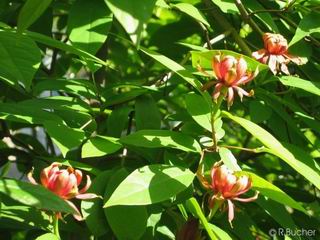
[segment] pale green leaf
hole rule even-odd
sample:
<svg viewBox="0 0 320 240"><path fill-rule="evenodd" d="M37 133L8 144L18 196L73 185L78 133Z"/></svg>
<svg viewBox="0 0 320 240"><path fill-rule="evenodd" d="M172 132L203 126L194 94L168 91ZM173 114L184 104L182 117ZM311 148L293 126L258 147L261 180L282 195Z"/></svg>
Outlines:
<svg viewBox="0 0 320 240"><path fill-rule="evenodd" d="M40 185L36 185L29 183L13 179L0 179L0 195L5 195L20 203L24 205L35 207L44 210L50 210L55 212L59 212L74 213L74 210L70 207L68 203L58 196Z"/></svg>
<svg viewBox="0 0 320 240"><path fill-rule="evenodd" d="M152 14L153 10L155 6L156 0L147 0L149 1L141 0L130 1L124 0L105 0L106 4L123 27L129 35L133 42L137 45L139 45L141 34L143 29L143 25L147 23Z"/></svg>
<svg viewBox="0 0 320 240"><path fill-rule="evenodd" d="M297 160L293 154L286 148L275 138L268 132L256 124L250 121L240 117L234 116L227 112L223 111L222 115L231 119L239 124L266 146L265 150L262 150L277 156L283 160L294 169L303 176L316 186L316 187L320 189L320 175L312 168L304 162Z"/></svg>
<svg viewBox="0 0 320 240"><path fill-rule="evenodd" d="M280 77L280 79L281 83L287 86L298 88L314 94L320 96L320 83L318 82L314 82L305 80L297 77L289 76L282 76L284 77Z"/></svg>
<svg viewBox="0 0 320 240"><path fill-rule="evenodd" d="M109 137L97 135L97 136L90 138L82 147L82 152L81 154L82 158L94 157L98 157L113 153L119 150L122 146L118 141L118 139L111 137Z"/></svg>
<svg viewBox="0 0 320 240"><path fill-rule="evenodd" d="M190 170L172 166L156 164L140 168L131 173L117 188L112 195L107 201L104 207L109 207L119 205L146 205L155 203L170 199L190 186L195 176Z"/></svg>
<svg viewBox="0 0 320 240"><path fill-rule="evenodd" d="M191 137L187 135L177 132L166 130L141 130L127 136L121 138L120 141L121 143L134 146L149 148L159 148L164 147L173 148L188 152L201 152L201 148L198 142Z"/></svg>
<svg viewBox="0 0 320 240"><path fill-rule="evenodd" d="M320 27L318 23L320 22L320 14L316 12L311 12L311 13L302 19L299 24L297 28L294 36L291 41L290 40L289 46L293 45L305 37L308 36L312 35L314 33L319 33L320 31Z"/></svg>
<svg viewBox="0 0 320 240"><path fill-rule="evenodd" d="M198 21L209 27L210 27L210 25L204 16L196 7L189 3L176 3L178 4L174 4L173 7L176 8L182 12L188 15Z"/></svg>

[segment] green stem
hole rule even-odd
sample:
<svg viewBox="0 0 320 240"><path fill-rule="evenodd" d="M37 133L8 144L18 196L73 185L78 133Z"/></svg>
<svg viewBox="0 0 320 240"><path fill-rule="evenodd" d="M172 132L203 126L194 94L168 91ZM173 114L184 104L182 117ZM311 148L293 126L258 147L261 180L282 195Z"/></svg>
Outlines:
<svg viewBox="0 0 320 240"><path fill-rule="evenodd" d="M57 215L55 214L54 213L53 220L53 232L60 240L61 238L59 232L59 219Z"/></svg>
<svg viewBox="0 0 320 240"><path fill-rule="evenodd" d="M211 126L212 132L213 150L216 151L217 149L217 142L215 129L214 124L216 117L217 114L219 110L221 105L224 98L225 92L227 90L223 89L222 88L221 93L217 100L216 104L215 104L211 113Z"/></svg>

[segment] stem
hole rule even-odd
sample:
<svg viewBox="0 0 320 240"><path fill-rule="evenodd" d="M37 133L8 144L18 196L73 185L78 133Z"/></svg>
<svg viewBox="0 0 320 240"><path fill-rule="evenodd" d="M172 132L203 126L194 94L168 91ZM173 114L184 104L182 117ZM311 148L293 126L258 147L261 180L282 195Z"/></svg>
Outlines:
<svg viewBox="0 0 320 240"><path fill-rule="evenodd" d="M206 7L206 8L212 10L208 13L214 18L214 22L220 24L222 28L224 28L225 31L229 31L232 33L231 34L239 46L243 51L246 55L251 56L251 50L244 40L240 37L235 28L230 24L228 20L221 11L218 6L214 4L211 0L202 0L202 1Z"/></svg>
<svg viewBox="0 0 320 240"><path fill-rule="evenodd" d="M237 7L239 10L240 14L245 22L246 22L256 31L261 35L265 34L264 33L260 28L250 17L246 9L242 3L241 0L235 0L235 3Z"/></svg>
<svg viewBox="0 0 320 240"><path fill-rule="evenodd" d="M53 219L53 232L60 240L61 238L59 232L59 219L57 215L58 214L54 214Z"/></svg>
<svg viewBox="0 0 320 240"><path fill-rule="evenodd" d="M214 107L211 113L211 126L212 132L213 150L216 151L217 149L217 142L215 129L214 124L218 110L219 110L222 102L224 98L225 90L222 89L221 92L220 96L218 97L217 102Z"/></svg>

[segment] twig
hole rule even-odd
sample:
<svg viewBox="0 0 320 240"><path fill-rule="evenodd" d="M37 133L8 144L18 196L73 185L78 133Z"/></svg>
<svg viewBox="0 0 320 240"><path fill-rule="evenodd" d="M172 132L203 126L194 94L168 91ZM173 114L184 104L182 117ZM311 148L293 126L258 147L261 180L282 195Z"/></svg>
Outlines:
<svg viewBox="0 0 320 240"><path fill-rule="evenodd" d="M215 20L216 22L220 24L222 28L224 28L225 31L230 31L232 36L235 40L239 46L245 54L251 56L251 50L247 44L245 42L239 35L232 25L229 22L219 8L210 0L202 0L202 1L207 8L212 10L208 12Z"/></svg>
<svg viewBox="0 0 320 240"><path fill-rule="evenodd" d="M242 3L241 0L236 0L234 1L244 21L248 23L251 27L261 35L265 34L264 33L260 28L250 17L246 9Z"/></svg>

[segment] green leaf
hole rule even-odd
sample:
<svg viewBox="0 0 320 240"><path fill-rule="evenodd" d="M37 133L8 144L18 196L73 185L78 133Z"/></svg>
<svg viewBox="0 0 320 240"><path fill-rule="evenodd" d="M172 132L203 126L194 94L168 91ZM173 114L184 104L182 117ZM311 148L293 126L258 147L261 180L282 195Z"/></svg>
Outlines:
<svg viewBox="0 0 320 240"><path fill-rule="evenodd" d="M82 147L82 152L81 154L82 158L94 157L98 157L113 153L119 150L122 146L118 141L118 139L110 137L103 136L97 135L97 136L90 138Z"/></svg>
<svg viewBox="0 0 320 240"><path fill-rule="evenodd" d="M31 38L35 41L39 43L41 43L47 46L49 46L60 49L66 52L69 52L84 58L84 59L100 64L100 65L108 67L107 62L104 61L91 54L73 46L66 44L62 42L46 36L39 33L28 31L25 34Z"/></svg>
<svg viewBox="0 0 320 240"><path fill-rule="evenodd" d="M130 1L124 0L104 0L117 19L129 35L131 39L135 44L139 46L141 35L143 29L143 25L147 23L152 14L153 10L155 6L156 0L147 0L149 1L141 0Z"/></svg>
<svg viewBox="0 0 320 240"><path fill-rule="evenodd" d="M223 147L219 147L219 153L220 157L223 162L230 170L235 171L241 171L241 169L238 164L237 161L237 160L229 149Z"/></svg>
<svg viewBox="0 0 320 240"><path fill-rule="evenodd" d="M154 100L151 95L143 95L137 98L136 97L135 108L135 114L136 124L137 130L148 129L160 129L161 122L161 118L160 113L155 101Z"/></svg>
<svg viewBox="0 0 320 240"><path fill-rule="evenodd" d="M225 0L212 0L212 2L213 2L225 13L233 13L231 14L237 13L239 12L237 7L236 6L233 1Z"/></svg>
<svg viewBox="0 0 320 240"><path fill-rule="evenodd" d="M129 115L132 110L132 108L131 107L123 106L118 106L117 108L116 106L109 116L107 120L107 134L113 137L120 137L123 131L126 127L128 123L129 119Z"/></svg>
<svg viewBox="0 0 320 240"><path fill-rule="evenodd" d="M38 208L42 210L50 210L55 212L59 212L74 213L74 210L61 198L55 194L46 189L40 185L35 185L25 182L20 181L13 179L0 179L0 194L3 194L24 205L30 206Z"/></svg>
<svg viewBox="0 0 320 240"><path fill-rule="evenodd" d="M285 206L282 205L268 198L264 197L259 197L255 202L268 214L283 227L286 228L290 229L294 231L296 228L296 226L290 214L286 209Z"/></svg>
<svg viewBox="0 0 320 240"><path fill-rule="evenodd" d="M82 130L78 129L71 128L63 124L59 124L55 122L49 121L44 123L44 126L46 130L50 136L53 140L53 141L59 148L63 156L66 156L66 153L70 150L76 147L80 146L80 145L85 138L85 134Z"/></svg>
<svg viewBox="0 0 320 240"><path fill-rule="evenodd" d="M11 85L18 85L19 83L23 84L26 89L29 89L32 81L33 77L40 65L41 57L40 51L36 44L29 37L15 33L11 32L0 31L0 78Z"/></svg>
<svg viewBox="0 0 320 240"><path fill-rule="evenodd" d="M51 4L52 0L27 0L23 6L19 13L17 26L19 32L23 32L25 30L35 22L45 11L49 6Z"/></svg>
<svg viewBox="0 0 320 240"><path fill-rule="evenodd" d="M255 100L251 100L249 104L250 117L252 121L256 123L260 123L270 118L272 114L272 111L269 106L267 106L264 102Z"/></svg>
<svg viewBox="0 0 320 240"><path fill-rule="evenodd" d="M243 118L238 117L234 116L227 112L223 111L222 115L231 119L239 124L249 132L267 147L263 151L270 153L277 156L283 160L294 169L303 176L316 186L316 187L320 189L320 175L312 168L305 163L296 159L294 155L280 143L280 142L264 129L252 122Z"/></svg>
<svg viewBox="0 0 320 240"><path fill-rule="evenodd" d="M112 23L112 15L110 11L107 7L102 1L98 0L78 0L73 4L68 17L68 29L70 33L69 37L73 45L89 53L94 54L98 51L107 38L107 34L111 27Z"/></svg>
<svg viewBox="0 0 320 240"><path fill-rule="evenodd" d="M217 237L212 230L212 228L207 220L200 207L196 199L192 197L186 201L186 206L189 211L196 217L200 220L203 226L207 232L211 240L215 240L218 239Z"/></svg>
<svg viewBox="0 0 320 240"><path fill-rule="evenodd" d="M147 205L167 200L181 192L191 185L195 175L190 170L172 166L156 164L137 169L132 173L123 181L121 183L113 193L111 197L107 201L104 207L109 207L117 205Z"/></svg>
<svg viewBox="0 0 320 240"><path fill-rule="evenodd" d="M268 69L268 66L259 62L254 59L244 55L228 50L210 50L206 51L191 51L192 59L192 67L197 68L199 64L202 68L212 70L212 60L214 56L219 54L235 56L233 57L238 58L243 57L246 61L250 70L254 72L257 67L260 71L267 69Z"/></svg>
<svg viewBox="0 0 320 240"><path fill-rule="evenodd" d="M136 240L140 239L145 232L147 227L148 214L145 206L113 206L104 209L105 215L112 230L116 236L120 240L125 240L129 239ZM112 176L107 186L105 193L105 199L109 198L121 182L128 176L129 172L124 169L120 169Z"/></svg>
<svg viewBox="0 0 320 240"><path fill-rule="evenodd" d="M43 211L39 211L37 208L21 205L17 205L10 199L3 201L4 199L3 197L1 200L1 215L0 222L1 228L24 229L33 229L35 228L40 229L47 230L50 224L50 216Z"/></svg>
<svg viewBox="0 0 320 240"><path fill-rule="evenodd" d="M141 130L127 136L121 138L120 141L124 144L141 147L152 148L159 148L164 147L173 148L188 152L201 152L201 148L198 142L191 137L187 135L177 132L166 130Z"/></svg>
<svg viewBox="0 0 320 240"><path fill-rule="evenodd" d="M320 83L318 82L314 82L305 80L297 77L289 76L282 76L284 77L280 77L280 79L281 83L287 86L298 88L306 91L317 95L320 96Z"/></svg>
<svg viewBox="0 0 320 240"><path fill-rule="evenodd" d="M252 187L253 189L258 191L263 195L267 197L284 205L286 205L303 212L307 214L306 210L302 207L302 205L297 202L279 188L271 183L255 174L250 172L242 171L243 172L238 172L240 176L241 175L246 175L250 177L252 181Z"/></svg>
<svg viewBox="0 0 320 240"><path fill-rule="evenodd" d="M36 238L36 240L58 240L61 239L54 234L52 233L47 233L45 234L44 234Z"/></svg>
<svg viewBox="0 0 320 240"><path fill-rule="evenodd" d="M267 12L262 12L254 14L256 17L262 21L260 22L264 24L269 28L267 29L274 31L272 32L278 33L279 31L277 26L271 14ZM247 8L249 8L251 12L258 11L264 11L266 10L260 3L255 0L245 0L247 1L243 2Z"/></svg>
<svg viewBox="0 0 320 240"><path fill-rule="evenodd" d="M320 28L318 23L320 22L320 14L316 12L311 12L311 13L302 19L299 24L297 28L294 36L288 45L291 46L293 45L305 37L308 36L312 35L314 33L318 33L320 32Z"/></svg>
<svg viewBox="0 0 320 240"><path fill-rule="evenodd" d="M211 107L211 98L208 93L204 93L201 90L202 85L200 81L193 77L193 75L182 66L171 59L154 51L144 48L141 47L140 50L155 60L163 65L167 68L174 72L182 78L188 83L192 86L202 95L204 95L206 100Z"/></svg>
<svg viewBox="0 0 320 240"><path fill-rule="evenodd" d="M210 108L203 97L197 94L193 93L188 93L190 94L187 94L185 99L186 101L186 107L188 112L197 123L202 127L210 132L212 131L211 122L211 110Z"/></svg>
<svg viewBox="0 0 320 240"><path fill-rule="evenodd" d="M93 85L89 80L79 79L54 79L54 81L51 79L45 79L40 81L34 86L33 91L34 95L39 95L45 91L47 90L54 91L61 91L66 93L70 93L83 97L97 99L97 97L95 93L95 89Z"/></svg>
<svg viewBox="0 0 320 240"><path fill-rule="evenodd" d="M103 206L103 201L99 198L89 200L81 201L81 211L87 225L92 234L99 237L105 234L111 230L105 218L104 212L101 210ZM93 180L91 185L87 192L94 193L100 196L104 195L107 185L109 182L112 175L112 171L110 169L109 171L105 171L101 173Z"/></svg>
<svg viewBox="0 0 320 240"><path fill-rule="evenodd" d="M175 8L176 8L182 12L188 15L198 21L209 27L210 27L210 25L202 13L195 7L192 4L188 3L176 3L178 4L171 5Z"/></svg>
<svg viewBox="0 0 320 240"><path fill-rule="evenodd" d="M214 225L210 223L209 224L209 225L213 232L217 235L220 240L232 240L231 236L226 232L220 228L215 225Z"/></svg>

